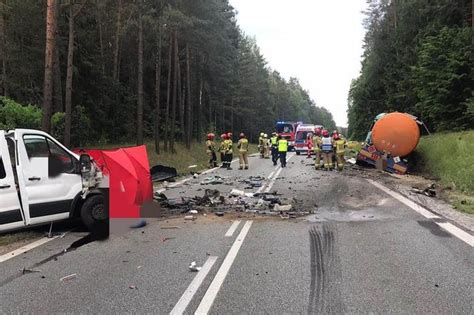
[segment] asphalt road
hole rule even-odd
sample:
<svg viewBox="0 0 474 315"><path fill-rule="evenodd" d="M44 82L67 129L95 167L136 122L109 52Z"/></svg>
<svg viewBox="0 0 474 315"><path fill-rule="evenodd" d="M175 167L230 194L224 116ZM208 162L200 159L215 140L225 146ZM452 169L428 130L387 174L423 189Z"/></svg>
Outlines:
<svg viewBox="0 0 474 315"><path fill-rule="evenodd" d="M239 171L234 162L232 170L219 169L166 191L167 197L202 196L204 188L214 188L227 195L233 188L256 192L259 188L245 189L246 183L239 182L251 175L266 177L265 186L259 191L275 191L294 203L295 208L314 213L297 219L282 219L278 216L255 216L251 214L199 215L197 221L185 221L181 216L170 219L149 219L146 228L133 230L103 242L92 242L67 253L62 251L86 234L73 232L0 264L0 313L168 313L172 312L222 314L246 313L271 314L306 313L416 313L473 314L474 252L470 245L442 229L434 221L426 218L363 179L350 173L315 171L311 166L311 161L302 156L292 156L286 169L275 168L270 161L252 157L250 170ZM203 178L214 174L226 177L224 184L206 186L198 185ZM193 261L204 268L199 272L190 272L187 267ZM73 275L72 280L60 281L63 276ZM38 272L22 273L24 267ZM231 236L227 236L231 227L237 227ZM177 229L166 228L177 225Z"/></svg>

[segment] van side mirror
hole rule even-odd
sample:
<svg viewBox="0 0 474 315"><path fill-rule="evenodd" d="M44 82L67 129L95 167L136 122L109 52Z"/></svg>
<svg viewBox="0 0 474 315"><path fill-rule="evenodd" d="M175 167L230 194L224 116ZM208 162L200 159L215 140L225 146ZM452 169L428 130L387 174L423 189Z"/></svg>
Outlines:
<svg viewBox="0 0 474 315"><path fill-rule="evenodd" d="M79 161L80 163L80 170L81 174L85 174L91 172L92 166L91 157L87 154L81 154L80 157Z"/></svg>

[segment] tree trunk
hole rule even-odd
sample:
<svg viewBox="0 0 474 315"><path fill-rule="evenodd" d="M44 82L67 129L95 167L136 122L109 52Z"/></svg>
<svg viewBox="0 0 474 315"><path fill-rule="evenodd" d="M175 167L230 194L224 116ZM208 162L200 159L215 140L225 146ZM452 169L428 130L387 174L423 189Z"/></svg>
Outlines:
<svg viewBox="0 0 474 315"><path fill-rule="evenodd" d="M102 17L100 13L99 9L97 9L96 18L96 23L98 24L99 36L99 44L101 59L101 72L102 76L105 76L105 62L104 49L103 36Z"/></svg>
<svg viewBox="0 0 474 315"><path fill-rule="evenodd" d="M44 71L43 102L42 130L49 133L51 130L52 102L53 86L53 73L54 53L56 38L56 29L57 19L55 10L56 4L56 0L47 0L46 29L45 61Z"/></svg>
<svg viewBox="0 0 474 315"><path fill-rule="evenodd" d="M64 111L62 89L62 84L60 64L59 51L57 44L56 45L54 52L53 78L54 78L53 86L54 98L54 112L62 112Z"/></svg>
<svg viewBox="0 0 474 315"><path fill-rule="evenodd" d="M201 141L200 136L201 138L201 133L202 121L205 117L201 117L202 110L203 106L202 107L203 97L203 83L202 74L200 74L199 81L199 89L198 102L197 119L196 124L197 122L196 135L196 141L199 142Z"/></svg>
<svg viewBox="0 0 474 315"><path fill-rule="evenodd" d="M137 110L137 145L143 145L143 26L142 15L140 11L139 15L138 28L138 78L137 83L138 89L137 93L138 97Z"/></svg>
<svg viewBox="0 0 474 315"><path fill-rule="evenodd" d="M184 99L182 95L182 87L181 68L180 63L178 58L177 67L177 89L178 93L177 97L179 114L180 127L182 132L182 136L181 140L184 142L185 131L184 128Z"/></svg>
<svg viewBox="0 0 474 315"><path fill-rule="evenodd" d="M122 5L122 0L117 0L117 12L116 27L116 31L114 41L115 41L114 45L113 62L113 79L118 82L119 80L119 62L120 40L120 36L122 25L121 26L122 11L123 3Z"/></svg>
<svg viewBox="0 0 474 315"><path fill-rule="evenodd" d="M165 112L165 123L164 146L164 151L167 152L169 148L169 127L170 129L169 120L170 99L171 91L171 81L172 69L173 47L173 34L171 30L170 29L169 36L169 42L168 63L168 67L167 90L167 96Z"/></svg>
<svg viewBox="0 0 474 315"><path fill-rule="evenodd" d="M155 63L155 127L155 151L158 155L160 152L160 142L159 144L160 138L160 103L161 69L161 61L162 39L162 29L160 23L159 28L158 48Z"/></svg>
<svg viewBox="0 0 474 315"><path fill-rule="evenodd" d="M170 144L170 149L171 153L176 153L174 144L175 140L176 115L177 97L177 91L178 69L179 58L178 53L178 45L177 32L175 29L173 34L174 42L174 64L173 87L172 104L171 111L171 115Z"/></svg>
<svg viewBox="0 0 474 315"><path fill-rule="evenodd" d="M233 134L234 132L234 99L232 96L231 101L231 118L230 129Z"/></svg>
<svg viewBox="0 0 474 315"><path fill-rule="evenodd" d="M65 103L65 118L64 139L64 143L66 146L70 146L71 130L71 124L72 102L72 91L73 69L74 41L74 18L73 5L71 2L69 9L69 36L68 43L67 66L66 82Z"/></svg>
<svg viewBox="0 0 474 315"><path fill-rule="evenodd" d="M191 148L192 119L192 115L191 94L192 93L191 86L190 62L190 51L189 46L190 45L186 44L186 93L186 97L187 95L186 102L187 111L186 122L186 146L188 150Z"/></svg>
<svg viewBox="0 0 474 315"><path fill-rule="evenodd" d="M2 12L0 14L0 55L2 68L1 77L1 94L4 96L8 96L7 82L6 67L6 50L5 19L3 11L3 9L5 6L5 0L2 0L1 3L2 8Z"/></svg>

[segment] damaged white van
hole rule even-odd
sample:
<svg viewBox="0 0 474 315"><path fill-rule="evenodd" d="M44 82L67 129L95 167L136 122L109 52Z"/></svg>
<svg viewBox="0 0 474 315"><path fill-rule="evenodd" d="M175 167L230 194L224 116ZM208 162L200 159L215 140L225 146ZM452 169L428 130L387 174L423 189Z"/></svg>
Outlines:
<svg viewBox="0 0 474 315"><path fill-rule="evenodd" d="M108 230L108 178L103 175L87 154L76 155L48 134L42 131L25 129L14 130L0 130L0 232L12 230L34 225L45 224L79 216L90 230Z"/></svg>

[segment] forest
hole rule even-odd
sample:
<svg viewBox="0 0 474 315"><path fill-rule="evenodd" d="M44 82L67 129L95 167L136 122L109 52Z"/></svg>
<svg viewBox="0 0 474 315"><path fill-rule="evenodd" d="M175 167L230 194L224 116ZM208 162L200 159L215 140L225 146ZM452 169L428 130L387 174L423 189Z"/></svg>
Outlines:
<svg viewBox="0 0 474 315"><path fill-rule="evenodd" d="M248 36L238 27L235 9L225 0L0 0L0 129L20 127L37 128L51 132L68 146L133 142L139 144L154 140L156 152L175 151L175 142L183 142L189 148L192 141L201 141L207 132L244 132L254 141L261 131L272 132L276 120L301 120L325 125L332 130L336 127L331 112L315 103L296 78L284 79L276 69L269 68L254 38Z"/></svg>
<svg viewBox="0 0 474 315"><path fill-rule="evenodd" d="M473 65L473 35L472 0L369 0L364 25L366 29L361 75L352 82L348 99L349 106L348 110L349 134L352 138L359 139L364 138L375 116L380 113L394 111L406 112L416 116L426 124L430 131L438 132L447 131L460 131L474 128Z"/></svg>

